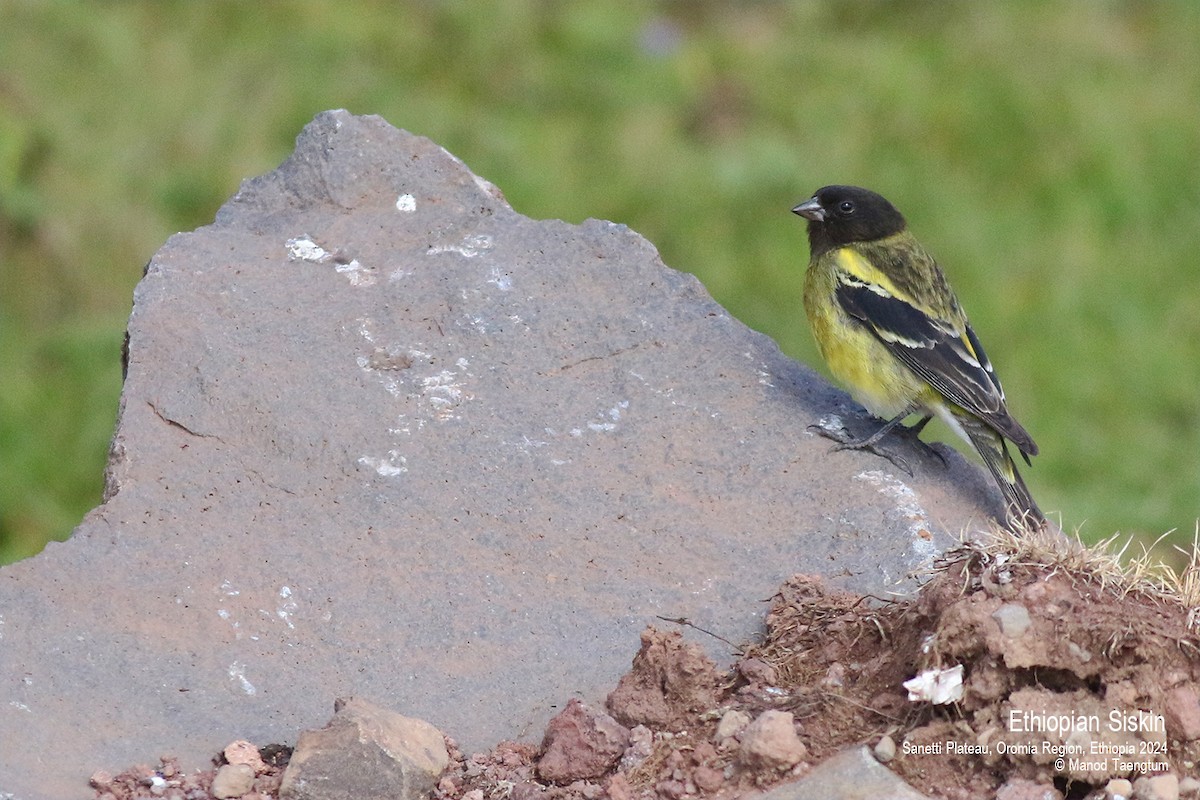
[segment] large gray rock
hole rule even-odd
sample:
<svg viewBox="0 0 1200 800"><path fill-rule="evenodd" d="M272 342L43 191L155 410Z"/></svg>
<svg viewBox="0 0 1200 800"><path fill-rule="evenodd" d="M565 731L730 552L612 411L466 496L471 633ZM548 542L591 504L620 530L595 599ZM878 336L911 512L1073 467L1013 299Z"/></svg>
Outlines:
<svg viewBox="0 0 1200 800"><path fill-rule="evenodd" d="M913 587L907 576L969 525L983 523L1000 509L982 473L951 453L948 464L909 451L914 478L869 453L836 452L806 427L834 412L866 431L847 399L727 314L691 276L665 268L651 244L620 224L529 220L512 211L497 190L435 144L371 118L330 111L315 118L280 169L245 184L209 227L172 237L152 261L134 296L127 377L109 471L107 501L84 520L71 540L0 572L0 790L22 798L78 797L91 770L116 769L172 751L188 766L199 766L233 738L292 743L300 730L322 723L333 697L360 693L439 726L471 751L506 737L539 738L545 722L574 695L599 703L630 663L641 629L657 616L683 617L736 643L756 635L767 596L792 572L820 572L853 589L881 594ZM726 658L726 645L699 637L717 658ZM803 245L797 233L797 304Z"/></svg>

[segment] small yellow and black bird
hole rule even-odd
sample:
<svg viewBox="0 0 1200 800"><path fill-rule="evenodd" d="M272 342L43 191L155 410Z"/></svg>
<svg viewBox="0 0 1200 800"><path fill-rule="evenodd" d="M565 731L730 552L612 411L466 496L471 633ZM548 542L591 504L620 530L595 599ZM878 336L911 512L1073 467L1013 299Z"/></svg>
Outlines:
<svg viewBox="0 0 1200 800"><path fill-rule="evenodd" d="M1034 528L1046 521L1016 468L1005 440L1012 441L1027 463L1039 450L1029 433L1008 412L1001 383L938 264L909 231L904 217L888 200L873 191L853 186L833 185L822 188L791 211L807 219L811 255L804 284L804 305L819 349L831 371L873 415L889 421L873 435L860 440L839 439L839 448L870 448L908 416L919 413L923 418L908 430L916 435L935 414L975 448L1003 493L1010 519Z"/></svg>

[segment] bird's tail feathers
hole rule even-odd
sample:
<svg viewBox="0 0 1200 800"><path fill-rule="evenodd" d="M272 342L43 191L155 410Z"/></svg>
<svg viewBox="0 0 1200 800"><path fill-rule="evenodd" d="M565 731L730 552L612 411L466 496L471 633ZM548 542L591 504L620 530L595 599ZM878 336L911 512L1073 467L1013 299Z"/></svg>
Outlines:
<svg viewBox="0 0 1200 800"><path fill-rule="evenodd" d="M1009 523L1027 527L1040 527L1047 521L1034 499L1017 469L1003 437L981 420L973 416L955 415L957 419L994 479L1004 497Z"/></svg>

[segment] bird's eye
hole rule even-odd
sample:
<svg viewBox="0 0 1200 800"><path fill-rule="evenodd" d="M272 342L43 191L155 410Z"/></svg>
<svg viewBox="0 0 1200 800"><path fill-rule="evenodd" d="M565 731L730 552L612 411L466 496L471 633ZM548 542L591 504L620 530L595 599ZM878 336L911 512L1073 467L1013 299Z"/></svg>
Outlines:
<svg viewBox="0 0 1200 800"><path fill-rule="evenodd" d="M849 200L844 200L838 204L838 210L840 214L847 215L852 214L855 210L855 205L853 201Z"/></svg>

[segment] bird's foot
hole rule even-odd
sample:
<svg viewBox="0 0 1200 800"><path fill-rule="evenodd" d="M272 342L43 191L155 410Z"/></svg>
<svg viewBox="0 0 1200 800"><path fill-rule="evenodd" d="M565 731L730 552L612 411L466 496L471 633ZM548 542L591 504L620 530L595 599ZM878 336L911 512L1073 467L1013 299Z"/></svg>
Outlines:
<svg viewBox="0 0 1200 800"><path fill-rule="evenodd" d="M912 426L907 427L900 424L901 416L886 423L869 436L858 438L853 437L849 430L836 418L824 419L818 424L810 425L809 429L837 443L831 451L854 450L862 450L886 459L911 477L914 473L907 460L897 454L878 447L878 443L890 432L906 439L918 449L935 456L945 465L947 463L944 455L920 439L919 435L931 417L924 417Z"/></svg>
<svg viewBox="0 0 1200 800"><path fill-rule="evenodd" d="M831 452L846 450L861 450L886 459L899 469L903 471L911 477L913 472L906 459L896 454L876 446L879 436L874 435L863 438L855 438L848 429L838 423L831 424L828 420L818 424L810 425L809 429L821 436L836 442Z"/></svg>

